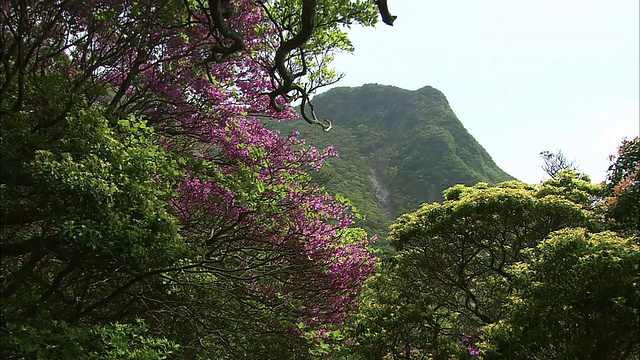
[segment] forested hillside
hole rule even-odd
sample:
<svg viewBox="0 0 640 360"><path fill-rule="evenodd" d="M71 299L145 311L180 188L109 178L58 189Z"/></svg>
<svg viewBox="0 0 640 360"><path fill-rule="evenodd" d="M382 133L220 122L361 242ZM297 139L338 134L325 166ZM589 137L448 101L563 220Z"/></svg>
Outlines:
<svg viewBox="0 0 640 360"><path fill-rule="evenodd" d="M406 90L391 86L368 84L358 88L339 87L314 97L315 108L319 117L331 119L334 128L328 132L323 132L320 128L300 126L300 122L279 123L271 126L285 133L296 130L312 145L322 148L333 145L341 157L329 159L316 177L324 184L330 193L338 193L347 196L365 217L359 225L384 239L389 224L399 215L416 209L424 202L442 201L442 190L457 184L473 185L479 182L496 183L513 178L500 169L485 150L464 127L449 105L445 96L438 90L429 86L413 91Z"/></svg>

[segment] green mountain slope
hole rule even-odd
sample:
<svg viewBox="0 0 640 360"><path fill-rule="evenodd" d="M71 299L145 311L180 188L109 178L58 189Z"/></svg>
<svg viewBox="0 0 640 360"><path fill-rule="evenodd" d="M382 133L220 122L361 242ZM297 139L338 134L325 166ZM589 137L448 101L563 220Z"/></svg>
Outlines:
<svg viewBox="0 0 640 360"><path fill-rule="evenodd" d="M319 147L334 146L340 153L340 158L330 159L317 176L318 180L323 182L330 193L338 193L348 197L366 218L358 224L372 233L384 236L391 221L401 214L415 210L423 202L442 201L442 190L457 184L472 185L482 181L492 183L508 180L513 178L500 169L485 150L467 131L451 109L444 95L438 90L428 86L415 91L411 91L389 86L368 84L357 88L335 88L313 98L318 117L331 119L335 127L329 132L323 132L320 128L296 121L274 124L273 127L285 133L297 129L309 144Z"/></svg>

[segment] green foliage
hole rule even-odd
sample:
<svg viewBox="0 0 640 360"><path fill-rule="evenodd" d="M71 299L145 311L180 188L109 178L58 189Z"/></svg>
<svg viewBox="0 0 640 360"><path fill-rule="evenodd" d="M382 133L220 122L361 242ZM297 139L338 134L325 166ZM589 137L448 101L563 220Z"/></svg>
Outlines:
<svg viewBox="0 0 640 360"><path fill-rule="evenodd" d="M390 239L399 250L398 254L385 261L378 274L367 285L357 323L358 339L362 346L355 351L364 359L400 358L457 359L481 356L486 359L640 359L640 293L637 280L640 263L640 249L633 234L620 224L603 222L603 187L589 183L589 177L569 169L559 172L551 179L537 186L510 180L493 186L483 182L472 186L457 185L443 191L444 202L425 204L416 212L403 215L391 226ZM605 227L622 230L618 233L600 232Z"/></svg>
<svg viewBox="0 0 640 360"><path fill-rule="evenodd" d="M63 133L41 138L40 148L32 149L32 153L26 152L20 162L21 166L9 169L9 180L3 185L0 207L7 230L12 230L11 240L2 243L8 250L17 252L34 249L20 249L26 242L32 247L47 247L49 242L58 241L57 246L71 252L90 251L96 256L120 257L144 259L166 256L177 237L177 226L167 208L178 173L161 148L151 142L152 131L136 119L121 122L117 133L110 127L106 119L96 110L83 110L66 118ZM7 129L6 133L15 136L16 129ZM31 134L24 132L27 143Z"/></svg>
<svg viewBox="0 0 640 360"><path fill-rule="evenodd" d="M473 320L468 323L473 326L493 322L500 318L503 310L502 306L509 291L509 277L505 271L510 264L527 259L525 249L536 246L547 234L566 227L587 225L588 218L578 205L555 195L541 195L541 189L509 183L504 186L488 187L484 183L474 187L456 186L445 191L443 204L424 204L416 213L402 215L391 228L390 236L395 246L402 250L398 258L408 275L414 272L413 279L442 301L450 302L449 307L454 311L459 311Z"/></svg>
<svg viewBox="0 0 640 360"><path fill-rule="evenodd" d="M4 359L20 358L35 359L85 359L108 360L124 359L137 360L160 360L169 358L179 353L179 345L162 338L155 338L146 334L148 330L145 324L141 319L135 324L115 324L99 326L72 326L63 322L54 321L46 326L38 327L27 325L8 324L3 330L3 340L1 354Z"/></svg>
<svg viewBox="0 0 640 360"><path fill-rule="evenodd" d="M459 334L454 334L455 330L451 328L451 320L455 316L439 305L431 293L422 291L410 278L401 273L392 261L387 263L375 277L370 279L367 283L356 321L355 335L359 345L354 349L353 353L363 359L402 358L420 358L437 359L466 358L457 340Z"/></svg>
<svg viewBox="0 0 640 360"><path fill-rule="evenodd" d="M166 203L170 198L173 190L171 185L176 183L178 173L162 150L151 142L152 130L133 118L119 122L119 134L110 128L106 119L94 110L83 110L76 116L69 116L66 121L66 133L53 148L37 150L30 166L34 184L34 191L39 195L38 204L41 210L46 210L46 218L78 249L90 249L97 256L122 257L145 259L166 256L168 248L177 237L177 227L172 217L168 212Z"/></svg>
<svg viewBox="0 0 640 360"><path fill-rule="evenodd" d="M588 175L581 174L571 169L567 169L559 172L552 178L544 182L538 192L538 197L550 196L552 195L564 198L576 204L581 205L583 209L588 210L602 197L602 187L596 184L592 184Z"/></svg>
<svg viewBox="0 0 640 360"><path fill-rule="evenodd" d="M287 122L269 124L269 127L277 130L284 134L299 130L300 138L307 140L307 144L322 148L333 146L337 149L340 155L338 158L330 158L326 160L324 166L318 171L311 172L313 179L324 186L329 193L347 199L358 211L362 216L356 219L356 225L365 229L370 236L377 236L378 240L374 245L379 255L384 256L395 253L385 238L391 221L383 205L378 200L372 178L376 176L373 172L370 159L365 156L367 152L363 151L362 146L369 146L367 142L359 142L355 136L351 134L349 130L339 125L335 125L329 133L313 127L299 127L297 123L290 121Z"/></svg>
<svg viewBox="0 0 640 360"><path fill-rule="evenodd" d="M607 213L606 215L609 220L609 226L617 230L625 231L640 237L640 137L636 137L631 140L624 140L621 146L619 147L617 156L612 157L613 161L608 170L608 175L605 184L605 188L608 197L607 202Z"/></svg>
<svg viewBox="0 0 640 360"><path fill-rule="evenodd" d="M444 95L434 88L426 87L413 92L389 86L366 85L358 88L336 88L315 97L314 102L319 116L331 119L334 125L333 130L327 133L315 128L300 127L294 122L268 124L272 128L287 134L297 129L308 144L321 148L334 145L341 157L327 160L326 166L314 175L315 180L323 184L329 193L346 195L365 217L357 223L371 234L380 237L376 246L383 257L395 254L386 237L389 226L394 218L405 212L413 211L422 203L442 200L441 191L456 184L472 185L482 181L492 183L512 179L509 175L500 170L486 152L465 129L450 108Z"/></svg>
<svg viewBox="0 0 640 360"><path fill-rule="evenodd" d="M406 358L461 359L473 357L479 354L476 344L482 339L480 329L498 323L508 316L508 307L518 280L511 270L522 264L529 264L539 253L538 246L554 231L577 227L597 228L600 223L597 213L589 209L598 193L599 188L582 179L574 172L568 171L540 185L531 185L515 181L504 182L493 186L482 182L472 186L456 185L443 192L444 203L425 204L416 212L403 215L391 226L390 239L399 252L382 267L379 274L368 283L357 324L358 339L362 346L357 352L365 358ZM576 284L580 283L579 277L571 280ZM546 289L547 294L556 294L550 289Z"/></svg>
<svg viewBox="0 0 640 360"><path fill-rule="evenodd" d="M304 72L306 76L306 86L314 90L319 86L333 83L340 79L341 75L329 66L336 52L341 51L353 52L354 48L343 27L358 24L365 26L372 26L378 21L378 11L372 1L328 0L317 1L318 10L315 16L315 27L311 39L304 46L305 59L304 63L297 57L291 59L292 73ZM301 14L302 10L302 2L293 0L275 0L269 2L269 6L265 8L270 18L282 21L280 26L287 31L282 34L292 36L300 31L302 24Z"/></svg>
<svg viewBox="0 0 640 360"><path fill-rule="evenodd" d="M129 353L137 359L162 358L174 345L136 335L142 328L129 328L124 325L79 326L74 320L81 317L109 318L121 312L120 304L112 304L110 300L134 288L135 278L144 288L145 271L170 264L184 254L184 245L178 233L178 226L170 207L179 173L162 148L155 144L153 131L140 120L133 118L117 123L108 121L101 108L71 112L65 119L51 128L40 131L27 131L23 126L33 114L28 111L5 116L9 125L3 129L2 157L10 165L2 169L3 181L0 209L2 216L2 250L3 298L3 338L10 333L14 352L39 358L98 358L122 358L118 353ZM103 343L95 355L61 355L56 351L83 351L100 335ZM23 144L20 152L12 147L16 142ZM65 319L70 325L53 320Z"/></svg>
<svg viewBox="0 0 640 360"><path fill-rule="evenodd" d="M422 202L442 201L441 194L444 189L456 184L472 185L481 181L494 183L511 179L509 175L500 170L486 152L466 130L454 114L443 94L431 87L410 91L388 86L370 84L357 88L336 88L315 97L314 101L319 116L332 119L335 125L346 127L359 143L359 152L369 160L370 165L380 177L379 182L389 193L387 204L383 208L394 218L405 212L414 211ZM335 143L336 148L340 151L340 144Z"/></svg>
<svg viewBox="0 0 640 360"><path fill-rule="evenodd" d="M538 245L531 261L514 264L509 270L515 290L509 299L506 316L499 321L486 327L486 341L483 346L488 359L630 359L640 357L640 344L638 340L640 324L640 293L637 286L638 267L640 263L640 248L629 239L624 239L610 232L591 234L581 229L568 229L551 234L549 238Z"/></svg>

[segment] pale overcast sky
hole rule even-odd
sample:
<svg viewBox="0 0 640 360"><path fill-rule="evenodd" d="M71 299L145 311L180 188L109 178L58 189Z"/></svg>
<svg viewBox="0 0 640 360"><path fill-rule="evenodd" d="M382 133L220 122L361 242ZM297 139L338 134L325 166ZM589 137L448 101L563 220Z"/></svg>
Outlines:
<svg viewBox="0 0 640 360"><path fill-rule="evenodd" d="M639 0L457 0L441 1L419 0L388 0L390 11L399 17L392 28L380 23L376 29L354 27L349 33L356 50L354 54L338 54L334 67L347 76L335 86L359 86L366 83L386 84L412 90L428 85L435 87L444 93L454 111L467 129L483 146L501 168L522 181L536 183L544 178L539 152L545 150L554 151L560 149L596 182L602 181L609 163L608 156L614 153L623 137L632 138L640 132L639 95Z"/></svg>

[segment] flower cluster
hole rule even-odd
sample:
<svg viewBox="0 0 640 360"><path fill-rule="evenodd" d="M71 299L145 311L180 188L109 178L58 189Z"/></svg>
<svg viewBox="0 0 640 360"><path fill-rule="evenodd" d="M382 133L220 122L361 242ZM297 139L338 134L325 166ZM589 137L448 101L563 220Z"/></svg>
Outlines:
<svg viewBox="0 0 640 360"><path fill-rule="evenodd" d="M143 1L132 4L126 0L102 0L87 4L71 1L64 4L63 16L75 20L69 22L70 38L86 43L97 56L107 60L94 64L86 64L85 47L71 46L68 51L72 68L87 69L112 95L107 104L115 111L143 118L155 127L166 149L180 159L185 175L173 203L184 227L186 238L208 235L208 253L233 257L233 271L246 268L242 277L258 279L253 288L296 304L311 319L340 323L357 307L357 296L364 279L372 274L374 258L365 235L353 236L347 229L354 222L349 208L333 199L311 181L307 171L319 169L326 158L338 155L333 148L322 150L305 146L295 133L285 137L266 128L253 114L280 120L296 118L293 110L278 111L270 107L268 94L276 84L270 73L277 31L266 18L260 5L250 0L234 0L235 11L225 24L243 37L244 49L222 60L210 50L226 41L211 25L206 9L190 3ZM224 241L226 252L216 250ZM147 34L141 38L129 34Z"/></svg>
<svg viewBox="0 0 640 360"><path fill-rule="evenodd" d="M223 16L217 9L221 2L169 0L11 1L0 8L9 46L5 63L8 70L2 92L10 94L11 110L24 124L23 131L56 139L69 128L71 116L88 109L102 118L115 137L129 137L131 144L156 143L162 146L150 153L162 159L162 165L150 170L144 156L134 166L129 156L117 160L149 176L151 181L132 182L125 171L120 179L126 191L152 185L163 189L160 212L169 219L158 227L155 221L136 223L137 216L153 218L143 205L152 200L122 195L122 202L131 201L131 217L126 220L167 241L165 258L140 261L138 267L111 276L112 268L124 269L129 264L112 264L106 280L91 282L90 290L105 298L79 300L72 321L94 315L126 297L127 309L112 315L115 322L133 313L159 322L183 320L183 326L205 337L217 337L222 328L244 336L235 340L240 348L248 333L263 337L263 327L298 325L298 317L312 331L339 328L356 308L361 284L373 273L374 257L365 234L351 227L354 216L349 206L332 198L313 181L309 172L319 169L327 158L338 155L333 148L322 149L306 146L296 133L284 136L265 127L264 120L281 121L297 118L287 95L275 90L292 88L281 61L275 66L275 53L296 31L298 2L284 4L249 0L231 0L234 11ZM335 45L331 39L340 23L351 23L351 18L368 18L367 9L373 6L352 3L355 13L347 15L326 4L323 15L331 22L317 27L308 47L287 52L286 66L316 86L312 69L325 70L325 55L324 47L347 48L344 38ZM151 292L163 309L149 307L146 296ZM114 243L99 236L91 237L108 248ZM235 325L245 321L247 331L235 331ZM220 324L226 315L235 320L233 325ZM225 314L220 316L201 306L205 304ZM220 340L200 339L193 344L215 343ZM245 310L262 318L259 326ZM129 132L123 129L145 127L145 132ZM163 307L177 304L181 307L168 311ZM73 267L81 277L89 273Z"/></svg>
<svg viewBox="0 0 640 360"><path fill-rule="evenodd" d="M466 334L463 334L463 338L458 344L462 346L466 347L467 350L470 356L475 357L481 357L481 354L479 350L475 344L475 342L472 335L468 334L464 333Z"/></svg>

